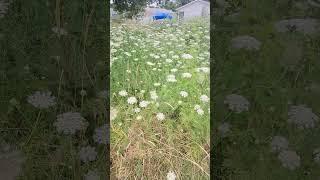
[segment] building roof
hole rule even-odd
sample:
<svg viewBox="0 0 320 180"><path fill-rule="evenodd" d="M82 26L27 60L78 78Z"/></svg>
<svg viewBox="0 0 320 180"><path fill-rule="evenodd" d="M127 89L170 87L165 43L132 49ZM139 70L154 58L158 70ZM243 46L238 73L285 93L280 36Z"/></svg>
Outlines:
<svg viewBox="0 0 320 180"><path fill-rule="evenodd" d="M169 14L173 13L173 11L161 8L149 8L149 7L145 9L144 16L152 16L157 12L162 12L169 13Z"/></svg>
<svg viewBox="0 0 320 180"><path fill-rule="evenodd" d="M193 1L178 8L175 10L179 10L191 5L197 2L206 3L204 4L210 5L210 2L202 0L195 0Z"/></svg>

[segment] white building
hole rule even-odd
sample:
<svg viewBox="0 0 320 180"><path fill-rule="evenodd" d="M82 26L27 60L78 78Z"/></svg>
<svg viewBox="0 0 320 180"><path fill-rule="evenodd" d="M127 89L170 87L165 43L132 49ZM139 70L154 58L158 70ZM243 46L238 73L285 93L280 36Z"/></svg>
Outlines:
<svg viewBox="0 0 320 180"><path fill-rule="evenodd" d="M197 17L203 17L210 16L210 2L202 0L195 0L191 2L180 7L176 9L178 16L179 19L191 19Z"/></svg>

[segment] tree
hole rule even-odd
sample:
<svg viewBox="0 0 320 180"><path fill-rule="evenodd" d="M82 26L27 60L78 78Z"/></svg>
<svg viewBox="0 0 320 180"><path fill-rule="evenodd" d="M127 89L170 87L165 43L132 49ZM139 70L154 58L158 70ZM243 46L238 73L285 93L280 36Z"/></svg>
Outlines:
<svg viewBox="0 0 320 180"><path fill-rule="evenodd" d="M115 10L122 14L125 14L126 17L131 18L138 14L142 11L143 11L146 6L150 1L148 0L114 0L113 2L113 6Z"/></svg>

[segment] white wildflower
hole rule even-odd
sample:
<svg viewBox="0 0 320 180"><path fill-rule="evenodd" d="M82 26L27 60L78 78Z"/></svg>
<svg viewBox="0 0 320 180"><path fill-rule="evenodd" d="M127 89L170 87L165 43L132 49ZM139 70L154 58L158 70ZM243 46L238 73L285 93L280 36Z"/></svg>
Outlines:
<svg viewBox="0 0 320 180"><path fill-rule="evenodd" d="M183 73L182 76L184 78L191 78L192 76L192 74L190 73Z"/></svg>
<svg viewBox="0 0 320 180"><path fill-rule="evenodd" d="M121 92L120 90L118 94L123 97L128 95L127 91L125 90L121 90Z"/></svg>
<svg viewBox="0 0 320 180"><path fill-rule="evenodd" d="M80 92L81 97L82 96L86 96L87 94L87 92L86 91L82 89Z"/></svg>
<svg viewBox="0 0 320 180"><path fill-rule="evenodd" d="M289 119L288 117L288 122L296 125L300 128L314 128L319 119L319 117L315 114L313 113L311 108L308 108L303 105L298 105L300 106L291 106L288 113Z"/></svg>
<svg viewBox="0 0 320 180"><path fill-rule="evenodd" d="M163 121L165 119L165 115L162 113L157 113L156 117L159 121Z"/></svg>
<svg viewBox="0 0 320 180"><path fill-rule="evenodd" d="M173 73L178 71L178 69L174 68L170 70L172 73L173 71Z"/></svg>
<svg viewBox="0 0 320 180"><path fill-rule="evenodd" d="M161 83L154 83L154 86L157 87L161 85Z"/></svg>
<svg viewBox="0 0 320 180"><path fill-rule="evenodd" d="M185 91L181 91L180 94L183 98L184 96L184 98L188 96L188 93Z"/></svg>
<svg viewBox="0 0 320 180"><path fill-rule="evenodd" d="M45 109L55 105L56 104L54 96L51 96L51 92L50 91L44 92L36 91L35 93L29 96L28 97L27 99L28 103L32 104L34 107L42 109Z"/></svg>
<svg viewBox="0 0 320 180"><path fill-rule="evenodd" d="M141 120L142 119L142 115L141 117L140 115L136 117L137 120Z"/></svg>
<svg viewBox="0 0 320 180"><path fill-rule="evenodd" d="M249 107L249 101L245 98L242 96L234 94L232 94L227 96L226 97L226 98L224 102L226 104L229 106L229 109L235 111L237 113L239 113L243 111L248 111Z"/></svg>
<svg viewBox="0 0 320 180"><path fill-rule="evenodd" d="M194 110L202 109L201 108L201 106L196 104L194 108Z"/></svg>
<svg viewBox="0 0 320 180"><path fill-rule="evenodd" d="M206 95L201 95L200 98L201 101L206 103L209 102L210 98Z"/></svg>
<svg viewBox="0 0 320 180"><path fill-rule="evenodd" d="M288 169L293 170L299 167L300 165L300 158L297 154L296 152L288 150L284 150L283 152L282 150L278 156L278 158L281 162L283 167L288 168Z"/></svg>
<svg viewBox="0 0 320 180"><path fill-rule="evenodd" d="M79 153L79 157L81 161L85 163L88 162L96 160L97 152L95 151L95 147L87 146L86 147L82 147Z"/></svg>
<svg viewBox="0 0 320 180"><path fill-rule="evenodd" d="M65 134L76 134L74 133L78 130L82 130L86 128L88 124L87 123L85 119L77 112L68 112L58 115L57 116L57 120L58 121L54 122L54 127L55 125L59 133L60 132L61 132Z"/></svg>
<svg viewBox="0 0 320 180"><path fill-rule="evenodd" d="M95 129L95 133L93 137L94 141L100 144L107 144L109 141L109 128L107 124L104 124L104 125L100 127Z"/></svg>
<svg viewBox="0 0 320 180"><path fill-rule="evenodd" d="M110 120L113 120L117 117L118 111L116 108L111 107L110 112Z"/></svg>
<svg viewBox="0 0 320 180"><path fill-rule="evenodd" d="M320 164L320 148L318 148L314 150L313 153L313 158L315 162Z"/></svg>
<svg viewBox="0 0 320 180"><path fill-rule="evenodd" d="M129 97L127 100L128 104L133 104L137 103L137 101L136 97Z"/></svg>
<svg viewBox="0 0 320 180"><path fill-rule="evenodd" d="M141 101L139 104L140 107L143 108L147 107L148 106L150 102L146 101Z"/></svg>
<svg viewBox="0 0 320 180"><path fill-rule="evenodd" d="M193 59L193 56L189 54L183 54L180 56L184 59Z"/></svg>
<svg viewBox="0 0 320 180"><path fill-rule="evenodd" d="M169 171L167 174L167 180L175 180L176 178L176 176L174 172L173 171Z"/></svg>
<svg viewBox="0 0 320 180"><path fill-rule="evenodd" d="M171 63L174 62L170 59L166 59L166 63Z"/></svg>
<svg viewBox="0 0 320 180"><path fill-rule="evenodd" d="M219 134L223 137L226 137L228 133L230 130L230 124L226 122L222 123L224 124L219 125L218 130Z"/></svg>
<svg viewBox="0 0 320 180"><path fill-rule="evenodd" d="M167 82L176 82L177 81L175 77L175 75L171 75L173 74L167 76Z"/></svg>
<svg viewBox="0 0 320 180"><path fill-rule="evenodd" d="M196 110L197 114L201 115L201 117L204 113L203 109L200 108Z"/></svg>
<svg viewBox="0 0 320 180"><path fill-rule="evenodd" d="M58 35L59 36L63 35L67 35L67 31L64 29L62 28L54 27L53 26L52 31Z"/></svg>
<svg viewBox="0 0 320 180"><path fill-rule="evenodd" d="M236 37L231 40L231 44L232 48L236 49L240 49L255 50L259 50L261 45L261 42L260 42L256 39L253 37L246 35L242 36L240 36Z"/></svg>
<svg viewBox="0 0 320 180"><path fill-rule="evenodd" d="M289 143L288 143L287 139L281 136L274 136L272 139L271 144L270 142L271 147L271 151L274 152L280 152L284 150L287 150L288 148Z"/></svg>
<svg viewBox="0 0 320 180"><path fill-rule="evenodd" d="M150 93L151 99L156 100L158 99L158 95L157 95L156 91L150 91Z"/></svg>
<svg viewBox="0 0 320 180"><path fill-rule="evenodd" d="M140 108L136 108L135 107L134 112L137 113L141 112L141 109Z"/></svg>

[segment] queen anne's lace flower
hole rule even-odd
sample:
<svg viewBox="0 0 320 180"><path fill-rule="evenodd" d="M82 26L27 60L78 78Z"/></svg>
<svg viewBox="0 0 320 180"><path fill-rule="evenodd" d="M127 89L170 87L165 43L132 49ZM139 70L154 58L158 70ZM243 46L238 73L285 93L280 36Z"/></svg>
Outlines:
<svg viewBox="0 0 320 180"><path fill-rule="evenodd" d="M129 97L127 100L128 104L133 104L137 103L137 101L136 97Z"/></svg>
<svg viewBox="0 0 320 180"><path fill-rule="evenodd" d="M53 26L52 31L58 35L59 36L63 35L67 35L67 31L64 29L62 28L54 27Z"/></svg>
<svg viewBox="0 0 320 180"><path fill-rule="evenodd" d="M192 74L190 73L183 73L182 76L184 78L191 78L192 76Z"/></svg>
<svg viewBox="0 0 320 180"><path fill-rule="evenodd" d="M223 137L226 137L228 133L230 130L230 124L226 122L222 123L224 124L219 125L218 130L219 134Z"/></svg>
<svg viewBox="0 0 320 180"><path fill-rule="evenodd" d="M157 113L156 117L159 121L163 121L165 119L165 115L162 113Z"/></svg>
<svg viewBox="0 0 320 180"><path fill-rule="evenodd" d="M32 104L34 107L42 109L45 109L55 105L56 104L54 96L51 96L51 92L50 91L44 92L36 91L35 93L29 96L28 97L27 99L28 103Z"/></svg>
<svg viewBox="0 0 320 180"><path fill-rule="evenodd" d="M175 75L171 75L173 74L167 76L167 82L176 82L177 81Z"/></svg>
<svg viewBox="0 0 320 180"><path fill-rule="evenodd" d="M188 54L183 54L180 56L184 59L192 59L194 57L192 55Z"/></svg>
<svg viewBox="0 0 320 180"><path fill-rule="evenodd" d="M308 108L304 105L300 105L298 106L291 106L288 113L289 119L288 117L288 122L296 125L300 128L314 128L319 119L319 117L313 113L311 108Z"/></svg>
<svg viewBox="0 0 320 180"><path fill-rule="evenodd" d="M314 150L313 153L313 158L315 162L320 164L320 148L318 148Z"/></svg>
<svg viewBox="0 0 320 180"><path fill-rule="evenodd" d="M210 98L206 95L201 95L200 98L201 101L206 103L209 102Z"/></svg>
<svg viewBox="0 0 320 180"><path fill-rule="evenodd" d="M105 144L109 143L109 134L110 134L108 125L106 124L100 127L95 129L95 133L93 137L94 141L100 144Z"/></svg>
<svg viewBox="0 0 320 180"><path fill-rule="evenodd" d="M248 111L249 107L249 101L245 98L242 96L234 94L233 94L226 96L226 98L224 102L226 104L230 107L228 108L236 112L237 113L243 112L244 111Z"/></svg>
<svg viewBox="0 0 320 180"><path fill-rule="evenodd" d="M65 134L75 134L76 131L85 129L87 126L88 125L85 119L77 112L69 112L58 115L57 116L57 120L54 124L59 132L61 132Z"/></svg>
<svg viewBox="0 0 320 180"><path fill-rule="evenodd" d="M167 180L175 180L176 178L176 176L174 172L173 171L169 171L167 174Z"/></svg>
<svg viewBox="0 0 320 180"><path fill-rule="evenodd" d="M110 120L113 120L117 117L118 111L116 108L111 107L110 112Z"/></svg>
<svg viewBox="0 0 320 180"><path fill-rule="evenodd" d="M90 146L85 146L87 147L82 147L79 153L79 157L81 161L85 163L87 162L94 161L96 159L97 153L95 150L95 148Z"/></svg>
<svg viewBox="0 0 320 180"><path fill-rule="evenodd" d="M188 93L185 91L181 91L180 94L183 98L184 96L184 98L188 96Z"/></svg>
<svg viewBox="0 0 320 180"><path fill-rule="evenodd" d="M274 136L272 139L271 144L270 142L271 147L271 151L274 152L280 152L284 150L287 150L288 148L289 143L288 143L287 139L281 136Z"/></svg>
<svg viewBox="0 0 320 180"><path fill-rule="evenodd" d="M262 43L253 37L246 35L243 36L240 36L236 37L231 40L231 44L232 48L237 49L255 50L259 50Z"/></svg>
<svg viewBox="0 0 320 180"><path fill-rule="evenodd" d="M281 162L283 166L283 167L287 168L291 170L293 170L299 167L300 165L300 156L298 156L296 152L288 150L284 150L279 153L278 158Z"/></svg>
<svg viewBox="0 0 320 180"><path fill-rule="evenodd" d="M128 95L127 91L125 90L121 90L119 93L120 96L124 96L123 97Z"/></svg>
<svg viewBox="0 0 320 180"><path fill-rule="evenodd" d="M147 101L141 101L139 104L140 107L142 108L146 108L149 104L149 102Z"/></svg>

